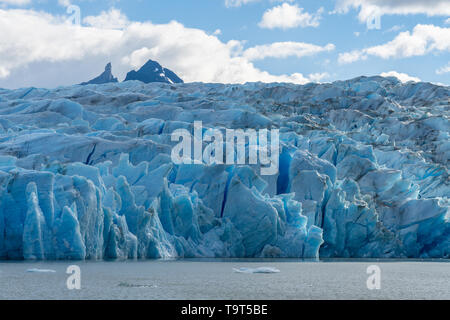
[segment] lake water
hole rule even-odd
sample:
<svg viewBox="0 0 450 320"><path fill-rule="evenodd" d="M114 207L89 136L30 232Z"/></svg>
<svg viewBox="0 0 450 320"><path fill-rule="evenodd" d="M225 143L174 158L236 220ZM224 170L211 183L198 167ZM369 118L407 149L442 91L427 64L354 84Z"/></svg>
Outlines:
<svg viewBox="0 0 450 320"><path fill-rule="evenodd" d="M310 262L291 260L173 260L175 261L95 262L35 262L0 262L0 299L450 299L450 261L432 261L332 260L316 262ZM66 283L69 276L66 272L67 267L74 264L79 266L81 271L81 290L68 290ZM366 271L369 265L378 265L381 271L381 290L368 290L366 283L369 276ZM248 268L269 267L279 269L280 273L262 274L235 273L232 268ZM30 269L48 269L56 272L26 272Z"/></svg>

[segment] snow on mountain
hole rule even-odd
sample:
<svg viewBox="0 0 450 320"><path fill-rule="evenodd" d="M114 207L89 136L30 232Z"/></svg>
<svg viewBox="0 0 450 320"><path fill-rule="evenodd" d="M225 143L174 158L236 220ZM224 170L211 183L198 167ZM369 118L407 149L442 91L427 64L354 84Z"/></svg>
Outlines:
<svg viewBox="0 0 450 320"><path fill-rule="evenodd" d="M118 82L118 79L113 76L112 73L112 68L111 63L108 63L105 67L105 69L103 73L97 77L87 82L84 82L80 84L82 85L95 84L114 83Z"/></svg>
<svg viewBox="0 0 450 320"><path fill-rule="evenodd" d="M131 70L127 75L124 81L137 80L141 81L145 83L158 82L162 82L171 84L176 83L183 83L183 80L177 76L174 72L166 68L164 68L157 62L152 60L148 60L146 64L145 64L137 71Z"/></svg>
<svg viewBox="0 0 450 320"><path fill-rule="evenodd" d="M450 88L426 83L402 83L395 78L361 77L329 84L309 84L305 85L249 83L244 85L143 83L137 81L57 88L52 90L32 88L0 91L0 259L71 259L201 257L399 257L450 258L449 196L450 192L449 163L450 156L449 121ZM192 129L194 120L201 120L205 128L255 129L278 128L280 132L279 174L272 176L260 176L258 165L176 165L171 160L171 133L178 128Z"/></svg>

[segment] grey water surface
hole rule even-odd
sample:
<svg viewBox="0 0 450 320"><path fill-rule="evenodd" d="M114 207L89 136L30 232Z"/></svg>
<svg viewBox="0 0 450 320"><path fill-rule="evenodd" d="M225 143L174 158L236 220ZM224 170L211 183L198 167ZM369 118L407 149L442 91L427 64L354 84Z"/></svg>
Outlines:
<svg viewBox="0 0 450 320"><path fill-rule="evenodd" d="M450 299L450 261L384 260L328 260L315 262L311 261L285 260L168 260L109 262L0 262L0 299L202 299L371 299ZM69 276L66 272L69 265L78 265L81 271L80 290L69 290L66 283ZM380 290L369 290L366 283L371 274L367 274L367 268L372 265L377 265L380 269ZM265 267L278 269L280 273L238 273L232 269Z"/></svg>

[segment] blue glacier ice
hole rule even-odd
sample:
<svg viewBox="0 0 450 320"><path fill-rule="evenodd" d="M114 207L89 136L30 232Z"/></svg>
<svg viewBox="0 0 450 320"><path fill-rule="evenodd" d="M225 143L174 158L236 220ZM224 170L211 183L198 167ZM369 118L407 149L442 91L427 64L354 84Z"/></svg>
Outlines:
<svg viewBox="0 0 450 320"><path fill-rule="evenodd" d="M138 81L80 85L53 89L25 88L14 90L0 89L0 259L149 259L186 257L265 257L269 258L372 257L450 258L450 183L449 172L450 150L450 88L427 83L401 83L396 78L361 77L346 81L308 85L250 83L239 85L189 83L143 83ZM280 133L279 172L271 176L261 175L260 165L229 165L217 163L175 164L171 159L172 148L171 133L177 129L192 130L194 121L202 121L205 131L209 128L248 129L277 128Z"/></svg>

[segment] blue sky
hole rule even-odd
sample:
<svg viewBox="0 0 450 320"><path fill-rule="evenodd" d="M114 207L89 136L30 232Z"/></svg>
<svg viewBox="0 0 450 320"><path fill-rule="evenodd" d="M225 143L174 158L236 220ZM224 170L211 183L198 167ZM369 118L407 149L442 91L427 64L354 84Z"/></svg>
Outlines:
<svg viewBox="0 0 450 320"><path fill-rule="evenodd" d="M0 0L0 61L0 87L8 88L30 86L51 87L76 83L87 80L100 73L107 62L112 61L114 74L123 79L127 71L136 68L150 58L175 71L187 81L219 82L272 81L303 83L314 81L326 82L347 79L362 75L391 74L405 80L413 79L450 85L450 0L327 0L323 1L289 0L164 0L90 1L46 0ZM80 11L80 25L76 25L73 13L66 12L69 5L76 5ZM374 24L379 16L379 25Z"/></svg>

